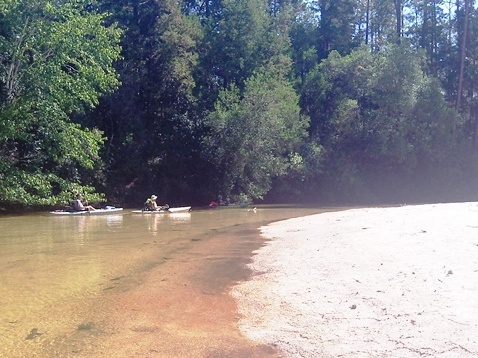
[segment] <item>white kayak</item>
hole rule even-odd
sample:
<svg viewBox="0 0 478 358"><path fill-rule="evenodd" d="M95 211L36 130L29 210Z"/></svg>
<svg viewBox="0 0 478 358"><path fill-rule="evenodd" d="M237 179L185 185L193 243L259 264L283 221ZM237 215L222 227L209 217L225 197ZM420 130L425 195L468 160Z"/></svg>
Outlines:
<svg viewBox="0 0 478 358"><path fill-rule="evenodd" d="M70 215L74 216L83 215L102 215L120 212L124 209L122 208L111 207L107 207L103 209L98 209L89 211L85 210L86 211L77 211L59 210L51 211L50 214L55 215L63 215L67 216Z"/></svg>
<svg viewBox="0 0 478 358"><path fill-rule="evenodd" d="M165 210L147 211L149 210L133 210L132 213L139 214L163 214L172 213L183 212L187 212L191 210L191 206L187 206L185 207L170 207L169 209Z"/></svg>

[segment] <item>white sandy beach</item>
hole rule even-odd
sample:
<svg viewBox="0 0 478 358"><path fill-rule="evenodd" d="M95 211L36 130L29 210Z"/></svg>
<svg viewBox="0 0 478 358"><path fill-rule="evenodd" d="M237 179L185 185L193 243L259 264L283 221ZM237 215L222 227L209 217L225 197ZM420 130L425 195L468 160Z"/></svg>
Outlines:
<svg viewBox="0 0 478 358"><path fill-rule="evenodd" d="M250 267L254 273L250 280L233 287L232 294L238 302L241 330L254 341L277 346L285 357L405 357L459 358L478 357L478 203L457 203L349 210L340 212L333 212L278 222L262 228L262 234L271 240L256 252Z"/></svg>

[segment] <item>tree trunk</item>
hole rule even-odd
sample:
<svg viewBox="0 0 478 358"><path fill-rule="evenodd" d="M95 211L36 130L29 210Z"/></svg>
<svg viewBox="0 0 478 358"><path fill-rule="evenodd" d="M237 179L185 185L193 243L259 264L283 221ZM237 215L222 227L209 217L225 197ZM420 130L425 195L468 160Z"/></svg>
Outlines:
<svg viewBox="0 0 478 358"><path fill-rule="evenodd" d="M471 116L470 120L475 123L474 124L473 142L473 146L475 150L478 150L478 113L477 106L475 105L473 105L471 109L470 118Z"/></svg>
<svg viewBox="0 0 478 358"><path fill-rule="evenodd" d="M370 10L370 0L367 0L366 11L366 23L365 40L365 44L368 45L369 41L369 28Z"/></svg>
<svg viewBox="0 0 478 358"><path fill-rule="evenodd" d="M396 13L396 27L397 43L399 43L401 42L402 32L402 1L400 0L394 0L395 9Z"/></svg>
<svg viewBox="0 0 478 358"><path fill-rule="evenodd" d="M468 22L469 4L469 0L464 0L464 17L463 32L461 44L460 59L460 63L457 94L456 102L456 106L455 108L459 111L461 108L461 104L463 92L463 84L465 64L466 50L466 45L468 34ZM457 1L457 5L460 3Z"/></svg>

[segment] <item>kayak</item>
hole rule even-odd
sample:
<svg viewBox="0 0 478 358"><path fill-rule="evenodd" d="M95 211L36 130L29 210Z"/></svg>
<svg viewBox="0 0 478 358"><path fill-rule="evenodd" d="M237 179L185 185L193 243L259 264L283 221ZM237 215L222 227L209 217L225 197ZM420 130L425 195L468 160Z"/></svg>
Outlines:
<svg viewBox="0 0 478 358"><path fill-rule="evenodd" d="M185 207L170 207L169 209L165 210L150 211L146 210L145 211L141 210L133 210L132 213L139 214L161 214L170 213L183 212L187 212L191 210L191 206L187 206Z"/></svg>
<svg viewBox="0 0 478 358"><path fill-rule="evenodd" d="M77 211L59 210L51 211L50 214L55 215L63 215L67 216L72 215L72 216L85 215L102 215L120 212L124 209L123 208L119 208L107 206L106 208L89 211L85 210L86 211Z"/></svg>

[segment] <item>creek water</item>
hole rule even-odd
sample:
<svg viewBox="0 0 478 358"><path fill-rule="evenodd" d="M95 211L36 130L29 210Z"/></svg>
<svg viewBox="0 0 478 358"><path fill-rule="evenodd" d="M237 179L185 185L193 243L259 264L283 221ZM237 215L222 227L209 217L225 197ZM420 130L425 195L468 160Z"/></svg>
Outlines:
<svg viewBox="0 0 478 358"><path fill-rule="evenodd" d="M105 316L95 318L95 312L102 312L96 308L104 304L115 305L105 298L111 291L118 290L126 291L141 283L141 273L163 264L167 260L183 259L196 245L208 245L207 238L220 235L228 236L234 244L248 236L248 240L256 240L258 246L262 243L258 228L271 222L293 217L309 215L325 211L319 208L275 207L259 206L257 211L246 208L224 208L169 214L132 214L130 210L103 216L55 216L47 214L30 214L0 217L0 357L16 358L25 357L50 357L53 351L56 356L82 356L71 344L81 345L82 333L91 330L93 323L103 319L103 333L109 329ZM251 246L237 246L234 250L228 247L229 253L222 255L251 255ZM223 271L229 284L241 277ZM88 340L100 340L104 338L100 331L94 335L88 334ZM120 307L104 307L109 312L118 312ZM197 280L201 280L202 275L196 275Z"/></svg>

